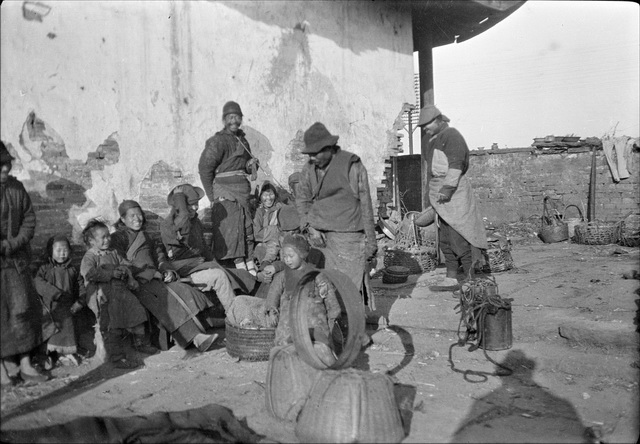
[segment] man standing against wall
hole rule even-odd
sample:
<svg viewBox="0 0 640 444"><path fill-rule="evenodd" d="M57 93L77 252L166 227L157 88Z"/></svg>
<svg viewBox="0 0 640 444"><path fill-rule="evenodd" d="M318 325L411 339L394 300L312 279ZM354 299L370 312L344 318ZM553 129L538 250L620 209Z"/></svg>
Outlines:
<svg viewBox="0 0 640 444"><path fill-rule="evenodd" d="M418 125L424 129L421 153L427 167L426 175L428 184L430 204L437 214L439 241L439 247L444 255L446 270L446 278L438 289L445 290L456 290L459 284L457 278L459 267L466 279L472 278L475 265L484 263L482 250L488 247L484 225L471 185L466 175L469 165L469 150L463 137L457 130L448 125L449 119L433 105L427 105L421 109Z"/></svg>
<svg viewBox="0 0 640 444"><path fill-rule="evenodd" d="M305 132L303 153L308 155L309 159L302 169L296 189L296 204L301 220L301 228L307 231L310 243L313 247L320 248L325 257L325 268L338 270L351 278L362 295L363 292L366 262L376 257L377 245L373 216L373 208L369 189L368 176L366 169L357 155L341 149L337 144L339 136L332 135L322 123L316 122ZM363 346L370 342L367 336L362 332Z"/></svg>
<svg viewBox="0 0 640 444"><path fill-rule="evenodd" d="M223 129L207 140L199 161L199 174L206 194L212 204L213 239L212 243L213 255L219 261L233 261L237 269L246 269L255 276L255 267L252 258L254 240L251 214L249 206L251 187L246 175L251 174L254 181L258 166L258 161L252 154L244 133L240 128L243 115L238 103L229 100L223 107Z"/></svg>

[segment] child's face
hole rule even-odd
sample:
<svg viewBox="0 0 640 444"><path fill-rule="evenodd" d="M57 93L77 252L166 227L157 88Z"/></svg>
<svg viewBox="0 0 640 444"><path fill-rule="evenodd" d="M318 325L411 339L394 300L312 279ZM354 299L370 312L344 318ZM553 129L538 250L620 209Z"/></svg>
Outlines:
<svg viewBox="0 0 640 444"><path fill-rule="evenodd" d="M199 202L194 202L196 203L192 203L188 204L188 214L190 219L193 219L197 214L197 212L199 208Z"/></svg>
<svg viewBox="0 0 640 444"><path fill-rule="evenodd" d="M275 193L271 190L266 190L260 195L261 202L265 208L270 208L274 205L275 201Z"/></svg>
<svg viewBox="0 0 640 444"><path fill-rule="evenodd" d="M53 244L52 249L52 258L55 262L59 263L63 263L69 258L70 254L70 249L66 241L58 241Z"/></svg>
<svg viewBox="0 0 640 444"><path fill-rule="evenodd" d="M285 246L282 251L282 259L287 266L292 269L295 270L299 269L303 264L304 260L298 253L295 249L289 246Z"/></svg>
<svg viewBox="0 0 640 444"><path fill-rule="evenodd" d="M93 233L93 237L90 241L91 246L100 250L107 250L110 245L110 234L107 228L101 227L97 227Z"/></svg>

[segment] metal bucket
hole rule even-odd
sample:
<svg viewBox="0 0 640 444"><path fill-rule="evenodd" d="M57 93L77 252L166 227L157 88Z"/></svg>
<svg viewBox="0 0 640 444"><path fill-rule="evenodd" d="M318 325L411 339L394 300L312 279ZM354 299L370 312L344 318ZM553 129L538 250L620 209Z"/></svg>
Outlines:
<svg viewBox="0 0 640 444"><path fill-rule="evenodd" d="M495 314L487 313L484 318L484 325L481 342L480 346L486 350L503 350L512 348L512 309L499 308Z"/></svg>

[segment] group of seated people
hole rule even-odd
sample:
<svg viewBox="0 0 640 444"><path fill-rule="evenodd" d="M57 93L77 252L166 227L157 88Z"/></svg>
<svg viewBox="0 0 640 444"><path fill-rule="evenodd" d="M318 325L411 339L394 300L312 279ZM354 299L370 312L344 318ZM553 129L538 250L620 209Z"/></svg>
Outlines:
<svg viewBox="0 0 640 444"><path fill-rule="evenodd" d="M150 355L161 352L150 339L151 326L164 330L182 349L192 345L201 352L207 351L218 339L218 334L212 332L216 300L222 305L228 322L242 328L276 328L275 346L293 342L289 322L289 303L298 280L310 269L322 266L322 254L309 246L305 237L299 233L300 221L296 208L292 203L295 193L288 195L288 204L279 201L277 188L266 180L256 195L258 203L253 223L255 236L254 261L257 266L256 272L224 267L213 258L211 247L205 241L205 229L197 213L204 192L201 188L187 184L176 186L168 195L167 202L171 209L167 217L160 223L160 234L148 232L144 210L137 201L125 200L118 206L119 220L111 227L101 219L91 219L84 228L82 234L86 249L78 271L71 263L71 244L64 235L53 236L46 246L47 260L39 269L34 280L35 287L43 302L43 337L46 341L47 371L57 362L78 365L78 358L73 316L86 306L96 317L95 332L98 358L109 361L115 368L130 369L143 365L133 352ZM321 358L329 365L336 361L329 332L342 311L331 284L319 274L308 314L310 333ZM295 174L289 183L294 191Z"/></svg>

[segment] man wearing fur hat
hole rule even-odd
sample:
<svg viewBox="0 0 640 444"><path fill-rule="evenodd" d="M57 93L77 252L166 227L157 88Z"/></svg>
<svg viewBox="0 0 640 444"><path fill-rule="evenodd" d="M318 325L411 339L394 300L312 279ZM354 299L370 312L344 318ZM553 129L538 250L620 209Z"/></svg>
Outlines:
<svg viewBox="0 0 640 444"><path fill-rule="evenodd" d="M296 191L296 204L301 220L301 227L308 233L310 244L321 249L325 257L325 268L339 270L350 277L358 289L363 295L365 283L365 266L367 261L375 258L377 251L377 245L367 171L358 156L342 149L337 144L339 136L332 135L322 123L316 121L304 134L305 145L301 152L308 155L309 159L302 169Z"/></svg>
<svg viewBox="0 0 640 444"><path fill-rule="evenodd" d="M457 278L459 267L466 278L473 277L474 265L484 263L482 251L488 247L483 221L470 183L466 176L469 165L469 150L463 137L455 128L449 127L449 119L433 105L426 105L421 110L418 125L424 129L422 140L422 158L427 167L426 176L428 184L430 204L437 215L436 220L438 224L439 246L444 255L446 268L446 277L439 289L445 290L456 289L459 284Z"/></svg>
<svg viewBox="0 0 640 444"><path fill-rule="evenodd" d="M212 204L213 239L212 246L214 258L221 261L233 261L237 269L246 269L255 275L255 266L252 260L254 238L249 200L251 189L247 175L251 175L253 181L258 167L258 161L252 154L244 132L240 129L243 114L238 103L230 101L223 106L223 129L207 140L199 161L199 174L206 194Z"/></svg>

